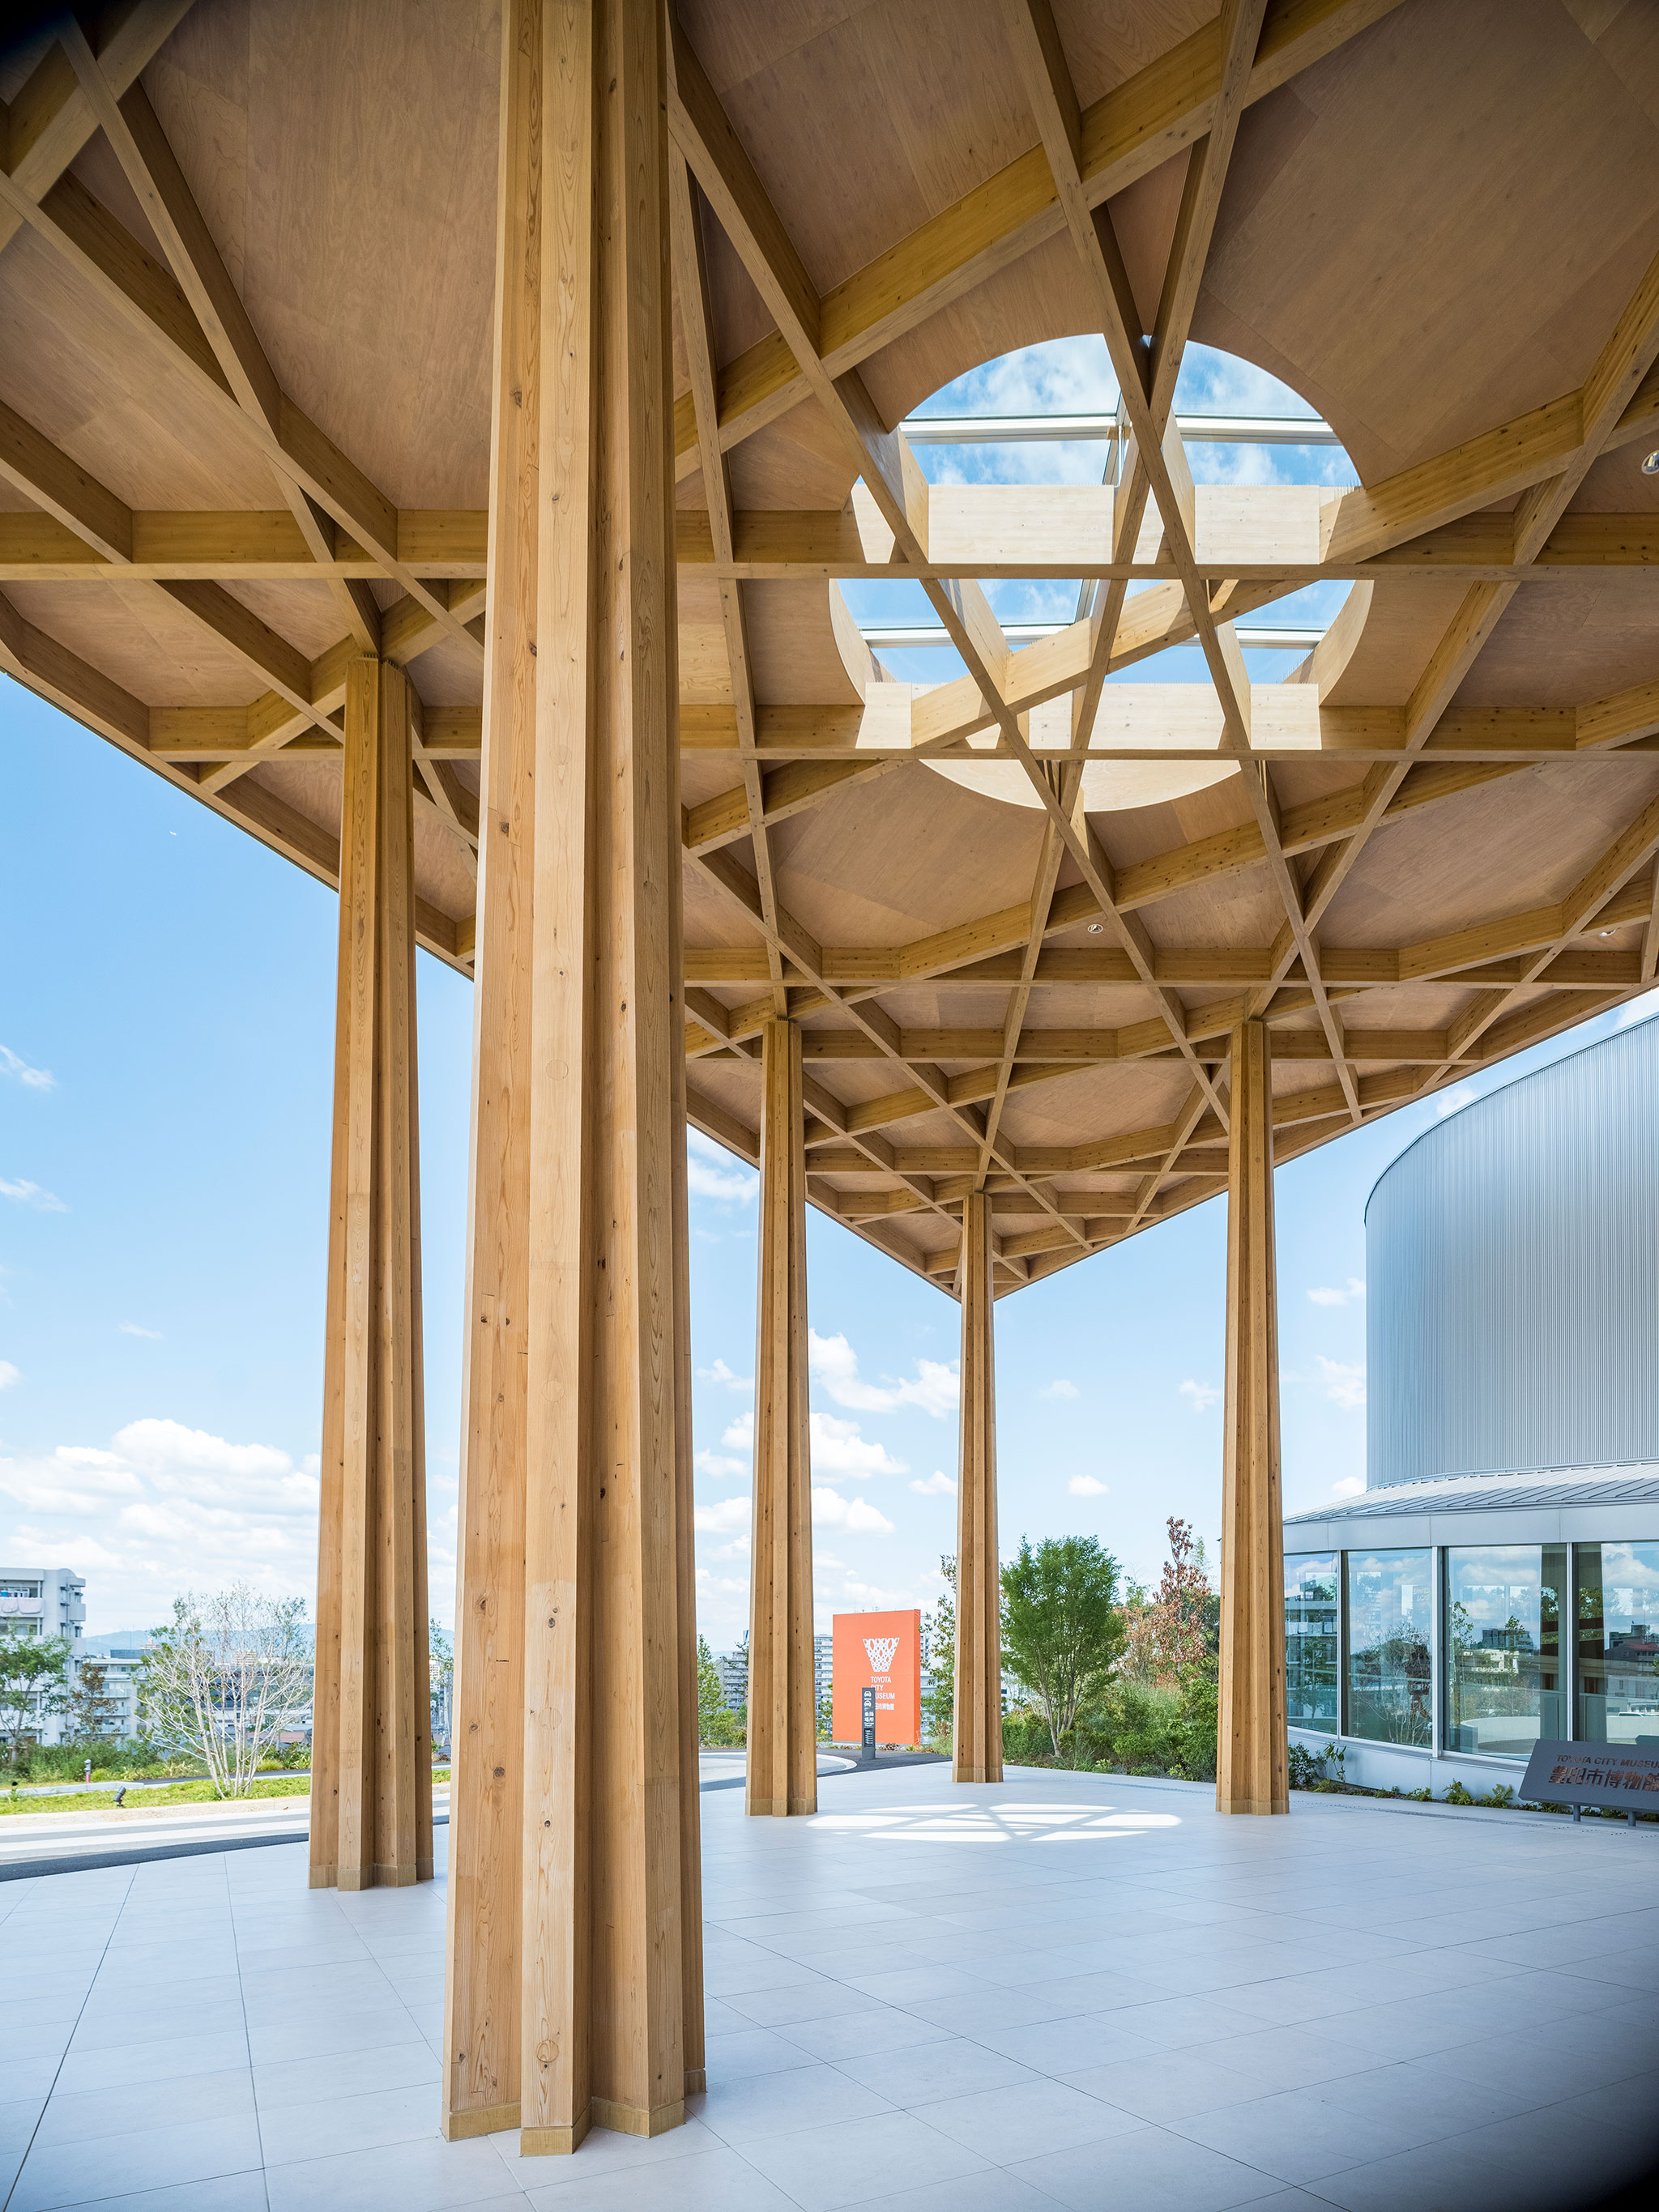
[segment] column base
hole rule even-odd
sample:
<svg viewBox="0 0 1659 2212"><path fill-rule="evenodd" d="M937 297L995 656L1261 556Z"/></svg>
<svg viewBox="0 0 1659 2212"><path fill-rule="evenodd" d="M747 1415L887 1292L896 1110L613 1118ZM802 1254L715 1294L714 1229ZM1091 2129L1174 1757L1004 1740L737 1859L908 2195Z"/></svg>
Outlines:
<svg viewBox="0 0 1659 2212"><path fill-rule="evenodd" d="M367 1868L337 1868L331 1881L320 1881L313 1870L309 1887L335 1887L343 1891L358 1892L374 1887L398 1887L415 1886L420 1881L434 1879L432 1862L424 1860L413 1866L396 1864L378 1864Z"/></svg>
<svg viewBox="0 0 1659 2212"><path fill-rule="evenodd" d="M337 1869L331 1865L313 1865L308 1869L307 1887L312 1889L325 1889L337 1887Z"/></svg>
<svg viewBox="0 0 1659 2212"><path fill-rule="evenodd" d="M1004 1778L1000 1762L994 1768L978 1768L958 1765L953 1766L952 1780L954 1784L1000 1784Z"/></svg>
<svg viewBox="0 0 1659 2212"><path fill-rule="evenodd" d="M810 1798L752 1798L746 1801L745 1812L750 1817L775 1817L814 1816L818 1809L815 1796Z"/></svg>
<svg viewBox="0 0 1659 2212"><path fill-rule="evenodd" d="M441 2131L447 2141L462 2141L502 2131L519 2125L521 2106L517 2100L492 2106L447 2111L441 2113Z"/></svg>
<svg viewBox="0 0 1659 2212"><path fill-rule="evenodd" d="M705 2094L707 2086L705 2068L687 2069L684 2076L684 2094L688 2096Z"/></svg>
<svg viewBox="0 0 1659 2212"><path fill-rule="evenodd" d="M1218 1795L1216 1808L1218 1814L1231 1815L1267 1815L1287 1814L1290 1809L1287 1799L1259 1799L1238 1797L1224 1800Z"/></svg>
<svg viewBox="0 0 1659 2212"><path fill-rule="evenodd" d="M522 2157L573 2154L593 2126L641 2137L653 2137L684 2124L685 2117L683 2098L656 2107L645 2108L596 2096L590 2099L582 2113L568 2126L520 2126L520 2153ZM520 2106L511 2107L515 2120L519 2116Z"/></svg>

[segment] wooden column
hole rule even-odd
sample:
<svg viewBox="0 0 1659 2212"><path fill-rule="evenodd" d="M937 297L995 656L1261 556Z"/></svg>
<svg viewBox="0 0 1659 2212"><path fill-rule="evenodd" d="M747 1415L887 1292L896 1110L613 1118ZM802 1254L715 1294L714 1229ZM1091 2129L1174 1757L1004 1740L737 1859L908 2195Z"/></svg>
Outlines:
<svg viewBox="0 0 1659 2212"><path fill-rule="evenodd" d="M953 1779L959 1783L995 1783L1002 1780L1001 1674L997 1513L992 1253L988 1200L981 1190L964 1200L961 1279L960 1438L957 1572L957 1630Z"/></svg>
<svg viewBox="0 0 1659 2212"><path fill-rule="evenodd" d="M678 2124L702 2068L690 1447L672 395L661 14L654 0L599 0L589 8L508 0L504 21L466 1379L465 1382L443 2130L453 2138L519 2125L525 2153L572 2151L592 2124L648 2135Z"/></svg>
<svg viewBox="0 0 1659 2212"><path fill-rule="evenodd" d="M400 668L366 657L348 668L340 873L340 917L311 1798L309 1886L353 1890L427 1880L433 1875L430 1714L424 1485L410 683Z"/></svg>
<svg viewBox="0 0 1659 2212"><path fill-rule="evenodd" d="M802 1048L799 1024L772 1018L762 1029L763 1085L746 1804L749 1814L784 1815L816 1813L816 1752Z"/></svg>
<svg viewBox="0 0 1659 2212"><path fill-rule="evenodd" d="M1231 1047L1219 1716L1217 1804L1224 1814L1267 1814L1288 1812L1282 1516L1280 1483L1270 1042L1265 1023L1250 1019L1233 1028Z"/></svg>

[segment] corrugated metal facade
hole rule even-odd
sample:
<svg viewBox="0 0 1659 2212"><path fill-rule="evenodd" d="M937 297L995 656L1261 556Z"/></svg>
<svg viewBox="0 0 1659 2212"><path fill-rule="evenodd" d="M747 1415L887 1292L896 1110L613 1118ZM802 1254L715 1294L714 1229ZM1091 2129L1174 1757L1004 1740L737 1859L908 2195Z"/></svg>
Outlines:
<svg viewBox="0 0 1659 2212"><path fill-rule="evenodd" d="M1368 1486L1379 1487L1463 1472L1511 1471L1659 1460L1659 1022L1644 1022L1498 1091L1425 1133L1378 1180L1368 1205Z"/></svg>

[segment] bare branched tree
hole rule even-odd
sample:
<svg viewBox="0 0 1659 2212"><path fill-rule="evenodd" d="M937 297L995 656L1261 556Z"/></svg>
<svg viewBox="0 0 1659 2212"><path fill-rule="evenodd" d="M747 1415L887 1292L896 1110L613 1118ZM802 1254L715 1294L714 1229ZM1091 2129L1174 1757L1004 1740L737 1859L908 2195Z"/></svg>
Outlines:
<svg viewBox="0 0 1659 2212"><path fill-rule="evenodd" d="M173 1621L157 1630L145 1656L139 1695L143 1732L164 1752L189 1753L202 1759L220 1797L249 1796L262 1757L308 1693L311 1663L300 1636L303 1601L272 1600L240 1584L205 1596L189 1592L174 1601Z"/></svg>

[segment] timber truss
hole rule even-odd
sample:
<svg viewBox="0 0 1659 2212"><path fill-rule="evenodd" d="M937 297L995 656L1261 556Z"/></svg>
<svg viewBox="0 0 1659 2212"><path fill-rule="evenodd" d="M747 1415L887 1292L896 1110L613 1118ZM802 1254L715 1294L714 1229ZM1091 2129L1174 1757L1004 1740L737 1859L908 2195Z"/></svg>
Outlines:
<svg viewBox="0 0 1659 2212"><path fill-rule="evenodd" d="M1659 260L1634 275L1567 389L1354 490L1195 486L1174 405L1244 127L1305 74L1364 62L1399 0L1241 0L1085 105L1048 0L964 0L975 38L1020 88L1030 144L826 289L792 229L816 184L747 150L743 87L721 97L689 28L674 22L668 99L677 390L688 1114L697 1128L757 1160L761 1030L781 1013L802 1024L809 1195L822 1209L945 1289L956 1286L964 1200L989 1193L998 1290L1032 1282L1225 1188L1231 1026L1261 1014L1273 1027L1277 1157L1289 1158L1651 986L1659 957L1659 630L1641 680L1528 696L1492 671L1496 638L1550 637L1586 582L1641 585L1659 559L1659 508L1583 496L1659 437ZM0 373L0 667L325 883L338 880L341 738L348 668L367 653L404 665L413 685L420 941L465 973L473 960L489 520L481 507L410 507L333 440L326 378L263 338L226 262L229 210L197 147L168 136L167 58L191 0L130 0L88 27L68 16L14 85L0 143L0 273L15 326L37 335ZM1104 337L1128 434L1115 483L1095 487L930 486L892 420L980 357L975 300L1024 264L1060 289L1050 323ZM885 681L840 600L842 579L914 579L966 671L927 690ZM1234 622L1314 582L1352 585L1334 628L1291 683L1251 684ZM1080 618L1015 653L983 590L1005 577L1082 580ZM83 380L119 376L125 443L53 395L60 354ZM1119 234L1138 186L1171 185L1151 290ZM1202 653L1204 684L1134 684L1121 672L1183 643ZM197 425L206 442L178 507L155 505L155 485ZM896 409L876 400L900 357L932 380ZM167 429L160 460L131 427L143 416Z"/></svg>

